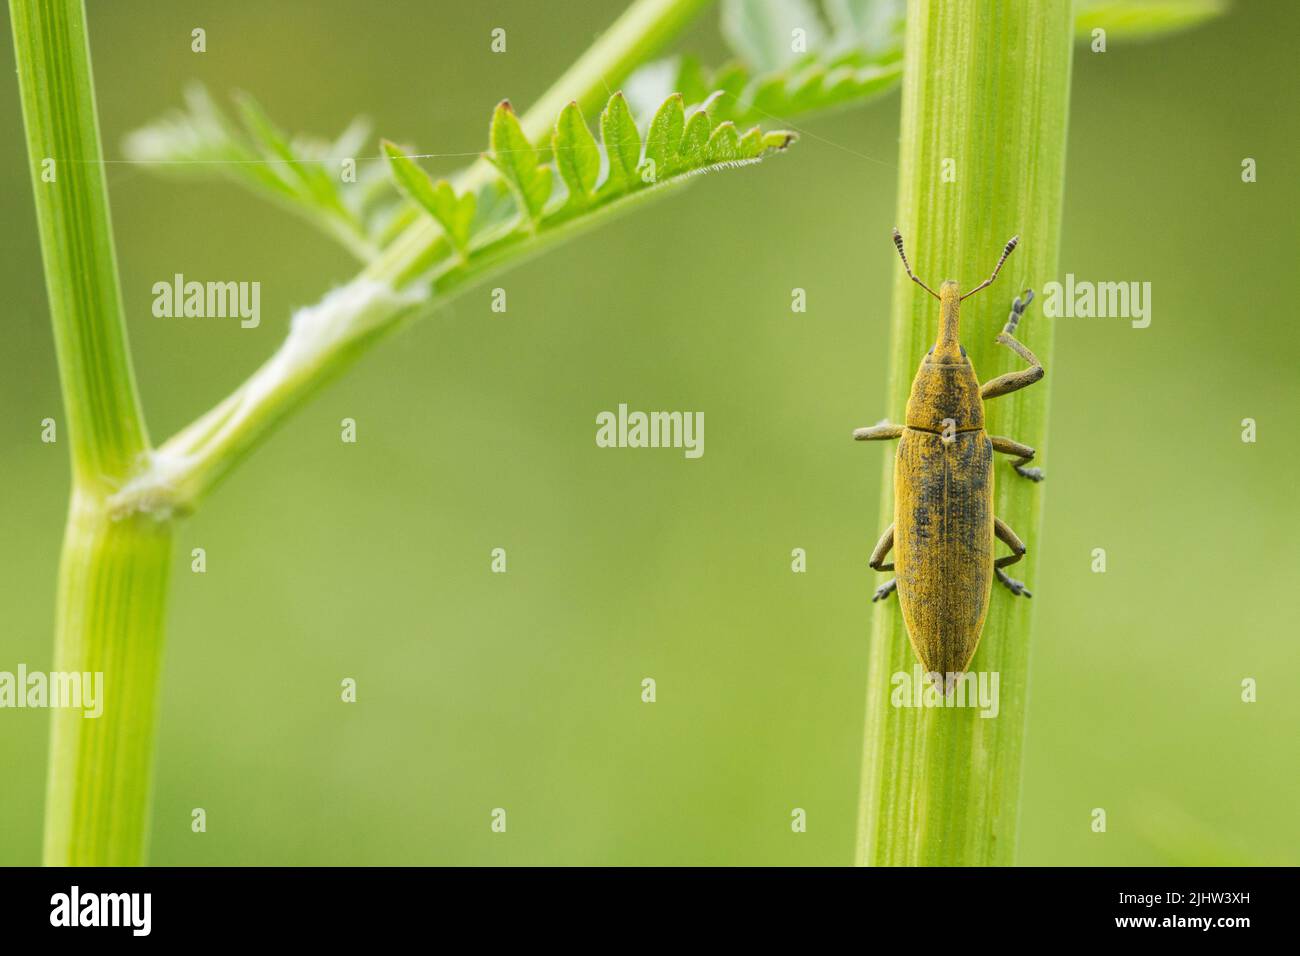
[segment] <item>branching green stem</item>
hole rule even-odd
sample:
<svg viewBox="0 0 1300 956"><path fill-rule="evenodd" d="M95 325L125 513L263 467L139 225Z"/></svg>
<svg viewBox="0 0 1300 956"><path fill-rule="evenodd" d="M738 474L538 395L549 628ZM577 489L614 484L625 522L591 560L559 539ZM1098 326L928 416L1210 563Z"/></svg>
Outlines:
<svg viewBox="0 0 1300 956"><path fill-rule="evenodd" d="M133 864L141 862L147 829L158 675L161 660L171 535L170 525L145 516L115 522L106 503L146 453L148 441L136 394L122 314L82 4L79 0L11 0L10 6L25 126L50 308L67 419L64 434L71 445L72 493L59 576L54 668L59 672L103 674L101 715L87 718L80 709L54 710L43 857L50 864Z"/></svg>
<svg viewBox="0 0 1300 956"><path fill-rule="evenodd" d="M147 464L111 501L115 514L151 513L164 518L189 511L293 410L408 319L437 305L498 269L506 259L513 261L584 229L595 217L528 237L515 233L481 250L467 263L451 257L447 237L434 220L421 216L368 265L355 280L295 316L290 334L279 350L229 397L159 447ZM539 149L548 144L556 114L570 100L592 108L633 69L651 56L710 0L637 0L520 120L526 137ZM478 160L456 180L460 192L474 191L497 174L488 160Z"/></svg>
<svg viewBox="0 0 1300 956"><path fill-rule="evenodd" d="M484 256L476 271L453 264L444 275L428 274L445 253L446 239L425 220L412 225L363 275L298 315L283 347L234 394L156 451L150 450L136 394L122 318L82 0L10 0L28 147L73 458L73 492L60 572L55 662L58 671L103 673L105 710L95 719L77 710L55 710L48 781L44 859L48 864L131 865L144 862L147 831L173 515L188 508L299 403L430 300L436 282L448 291L499 265L496 256ZM708 0L639 0L524 119L525 130L541 146L557 104L573 99L590 104L608 83L618 83L706 4ZM490 170L482 162L470 168L464 181L481 181Z"/></svg>

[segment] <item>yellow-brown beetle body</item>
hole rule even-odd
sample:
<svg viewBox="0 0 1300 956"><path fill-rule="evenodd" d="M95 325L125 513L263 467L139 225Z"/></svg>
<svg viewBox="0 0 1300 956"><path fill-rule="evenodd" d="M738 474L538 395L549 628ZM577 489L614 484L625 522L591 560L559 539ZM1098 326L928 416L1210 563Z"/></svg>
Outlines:
<svg viewBox="0 0 1300 956"><path fill-rule="evenodd" d="M944 281L937 295L911 273L897 230L894 239L910 278L940 301L941 317L938 341L922 360L912 384L903 426L883 423L853 433L858 440L900 439L894 470L894 522L882 535L869 562L876 570L894 570L897 577L877 590L874 600L880 600L896 589L912 647L928 673L944 675L965 672L975 654L989 604L994 577L1015 594L1029 596L1022 583L1007 576L1000 568L1019 560L1026 553L1022 541L993 514L993 452L1016 454L1015 471L1030 480L1041 481L1042 471L1024 466L1035 456L1032 448L985 433L983 401L1039 381L1045 372L1035 356L1013 337L1016 325L1032 297L1032 290L1014 301L1010 318L999 339L1032 365L981 385L959 339L960 301L990 284L1019 240L1009 241L991 277L964 297L955 281ZM1000 559L994 556L995 539L1005 541L1013 553ZM884 563L892 549L894 563Z"/></svg>

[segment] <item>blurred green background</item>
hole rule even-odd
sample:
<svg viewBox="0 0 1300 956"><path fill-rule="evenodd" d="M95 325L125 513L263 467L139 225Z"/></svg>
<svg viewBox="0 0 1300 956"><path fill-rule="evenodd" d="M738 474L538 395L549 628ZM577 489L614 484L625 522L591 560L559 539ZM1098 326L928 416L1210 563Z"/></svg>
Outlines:
<svg viewBox="0 0 1300 956"><path fill-rule="evenodd" d="M150 856L155 864L849 864L853 856L874 542L882 447L854 445L849 430L881 419L899 113L897 94L800 124L810 132L787 157L704 181L507 274L508 314L494 314L482 288L383 347L296 417L178 530ZM1154 321L1143 331L1120 319L1059 319L1047 471L1047 515L1033 587L1036 612L1020 859L1025 864L1300 863L1296 810L1300 716L1295 414L1299 408L1293 281L1297 252L1295 4L1245 3L1211 26L1158 42L1077 51L1061 268L1082 279L1151 281ZM252 91L285 127L331 134L360 112L383 134L441 154L483 149L491 106L504 95L528 105L614 16L620 3L449 2L151 3L89 3L101 126L110 159L126 133L178 103L185 80ZM162 439L219 399L276 347L290 314L354 272L348 256L295 219L225 183L192 184L117 164L108 173L135 366L153 437ZM0 354L0 670L50 668L54 586L68 484L67 446L39 442L40 419L62 418L6 19L0 97L5 338ZM0 864L38 863L49 714L0 711ZM153 319L150 286L179 272L191 278L261 280L263 325ZM597 449L593 416L618 405L706 412L706 455ZM706 15L680 45L715 63L724 56L713 16ZM508 54L489 53L489 30L508 28ZM492 548L508 549L509 573L488 573ZM339 442L340 418L358 420L358 444ZM341 678L358 680L358 703L339 703ZM189 573L192 547L207 549L208 573ZM808 313L791 315L791 288L807 289ZM1107 808L1108 833L1090 832L1091 808ZM508 833L489 831L492 808L508 809ZM208 30L208 53L189 52L193 27ZM190 832L192 807L208 810L208 833ZM790 573L793 547L807 549L808 573ZM790 832L791 808L807 809L808 832ZM1258 159L1258 183L1239 180L1245 156ZM1240 441L1242 418L1258 420L1258 443ZM1258 703L1240 702L1242 678L1258 681ZM658 703L640 703L645 676L658 680ZM1108 573L1089 570L1095 547L1107 549Z"/></svg>

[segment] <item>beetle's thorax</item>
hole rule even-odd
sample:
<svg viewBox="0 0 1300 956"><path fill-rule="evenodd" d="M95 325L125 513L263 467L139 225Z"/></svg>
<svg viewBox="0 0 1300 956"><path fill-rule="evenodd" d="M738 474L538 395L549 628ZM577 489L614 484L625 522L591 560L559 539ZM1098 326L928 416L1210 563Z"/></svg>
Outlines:
<svg viewBox="0 0 1300 956"><path fill-rule="evenodd" d="M956 282L948 279L940 288L940 329L936 343L923 359L913 382L906 411L905 424L910 427L937 432L953 429L958 431L980 429L984 426L983 407L978 379L959 341L960 290Z"/></svg>

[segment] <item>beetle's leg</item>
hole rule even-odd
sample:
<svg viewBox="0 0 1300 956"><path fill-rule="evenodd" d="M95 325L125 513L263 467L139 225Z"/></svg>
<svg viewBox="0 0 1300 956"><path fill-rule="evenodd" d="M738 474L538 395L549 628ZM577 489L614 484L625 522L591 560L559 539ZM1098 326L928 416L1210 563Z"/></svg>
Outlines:
<svg viewBox="0 0 1300 956"><path fill-rule="evenodd" d="M885 564L884 560L893 548L894 542L894 525L892 522L882 534L874 548L868 565L875 570L882 571L894 570L894 563Z"/></svg>
<svg viewBox="0 0 1300 956"><path fill-rule="evenodd" d="M1036 482L1043 480L1044 476L1042 469L1037 467L1029 468L1023 467L1033 459L1036 453L1033 448L1004 437L990 436L993 450L1000 453L1019 456L1018 460L1012 463L1017 473L1024 477Z"/></svg>
<svg viewBox="0 0 1300 956"><path fill-rule="evenodd" d="M875 547L868 563L874 570L885 571L894 570L894 563L885 563L885 559L892 549L894 542L894 524L892 524L883 532ZM872 599L873 603L885 598L896 589L896 579L891 579L877 589Z"/></svg>
<svg viewBox="0 0 1300 956"><path fill-rule="evenodd" d="M1002 332L997 338L997 343L1005 345L1030 364L1031 368L1002 375L981 385L981 399L987 399L996 397L1016 391L1034 383L1043 378L1045 371L1039 359L1023 344L1014 337L1014 332L1027 306L1033 299L1033 290L1025 290L1023 301L1019 296L1014 300L1009 318Z"/></svg>
<svg viewBox="0 0 1300 956"><path fill-rule="evenodd" d="M995 573L999 581L1009 589L1013 595L1029 597L1032 597L1032 593L1026 589L1024 582L1013 579L1000 569L995 567Z"/></svg>
<svg viewBox="0 0 1300 956"><path fill-rule="evenodd" d="M882 440L891 440L900 438L904 430L904 426L890 423L883 420L875 425L856 429L853 433L853 438L859 441Z"/></svg>
<svg viewBox="0 0 1300 956"><path fill-rule="evenodd" d="M873 426L856 429L853 434L854 440L890 440L900 438L905 427L883 421ZM869 564L874 570L885 571L894 570L894 563L885 563L886 557L892 549L894 541L894 524L892 524L883 532L873 551ZM887 598L897 587L896 579L890 579L877 589L872 599L873 603Z"/></svg>
<svg viewBox="0 0 1300 956"><path fill-rule="evenodd" d="M1033 596L1025 587L1024 583L1014 579L1003 572L1002 568L1020 561L1026 552L1026 547L1016 533L1004 522L999 518L995 518L994 530L996 538L1007 544L1012 549L1012 554L995 559L994 564L995 574L999 581L1011 591L1013 595L1031 597Z"/></svg>

